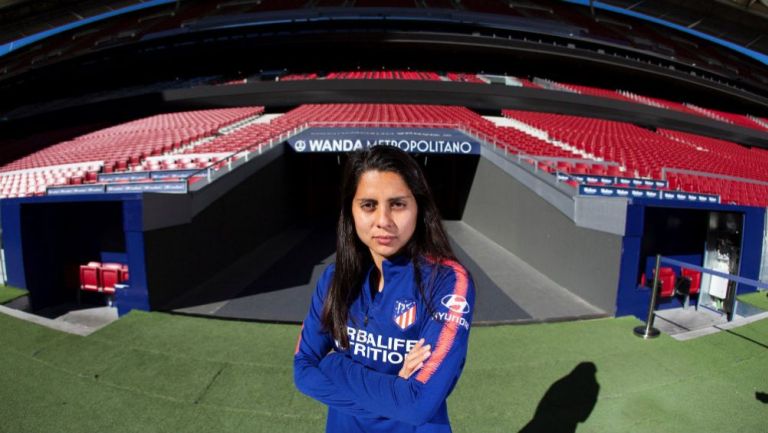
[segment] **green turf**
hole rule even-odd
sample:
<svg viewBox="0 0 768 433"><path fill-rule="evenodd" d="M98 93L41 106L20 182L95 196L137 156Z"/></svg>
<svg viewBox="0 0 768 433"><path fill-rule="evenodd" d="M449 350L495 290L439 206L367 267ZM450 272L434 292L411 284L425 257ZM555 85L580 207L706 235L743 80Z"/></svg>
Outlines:
<svg viewBox="0 0 768 433"><path fill-rule="evenodd" d="M761 290L755 292L739 296L738 295L738 300L741 302L747 303L763 310L768 310L768 292Z"/></svg>
<svg viewBox="0 0 768 433"><path fill-rule="evenodd" d="M153 313L134 312L88 337L67 335L0 314L0 432L228 432L324 432L325 407L295 391L292 381L292 354L298 331L297 326L218 321ZM768 430L768 406L755 399L755 392L768 392L768 320L684 343L665 336L648 342L632 336L631 329L639 323L630 317L566 323L475 328L472 333L466 369L448 404L455 432L517 432L533 418L538 406L546 431L566 431L564 420L583 404L589 416L575 428L579 432L756 432ZM574 378L571 373L580 362L590 362L597 368L595 377ZM600 387L594 405L588 398L595 378Z"/></svg>
<svg viewBox="0 0 768 433"><path fill-rule="evenodd" d="M27 295L29 293L25 290L21 289L10 286L0 285L0 304L6 303L23 296Z"/></svg>

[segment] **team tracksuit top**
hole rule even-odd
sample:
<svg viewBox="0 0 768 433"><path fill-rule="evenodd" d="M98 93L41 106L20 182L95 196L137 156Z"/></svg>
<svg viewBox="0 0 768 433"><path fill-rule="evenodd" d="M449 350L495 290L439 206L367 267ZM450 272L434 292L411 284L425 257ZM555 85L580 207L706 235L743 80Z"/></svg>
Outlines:
<svg viewBox="0 0 768 433"><path fill-rule="evenodd" d="M329 333L322 330L321 313L328 288L335 268L334 263L328 266L319 281L297 343L294 360L294 380L299 391L329 406L326 431L335 433L370 432L451 432L445 401L456 383L464 366L474 301L474 285L468 273L458 262L445 261L438 265L422 260L422 278L427 291L434 271L431 310L422 298L414 280L413 264L409 257L399 256L382 262L384 289L372 298L369 282L371 278L366 278L359 295L350 307L348 324L349 348L342 351ZM431 347L431 354L422 367L407 380L398 377L405 356L422 337Z"/></svg>

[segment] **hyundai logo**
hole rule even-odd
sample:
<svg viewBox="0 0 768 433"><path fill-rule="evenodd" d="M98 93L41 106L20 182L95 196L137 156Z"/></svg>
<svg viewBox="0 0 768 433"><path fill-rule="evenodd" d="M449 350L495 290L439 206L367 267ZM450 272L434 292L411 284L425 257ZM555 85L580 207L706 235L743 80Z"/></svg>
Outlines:
<svg viewBox="0 0 768 433"><path fill-rule="evenodd" d="M462 314L470 312L470 308L466 299L466 298L460 295L447 295L442 298L441 303L446 307L452 311L456 313Z"/></svg>

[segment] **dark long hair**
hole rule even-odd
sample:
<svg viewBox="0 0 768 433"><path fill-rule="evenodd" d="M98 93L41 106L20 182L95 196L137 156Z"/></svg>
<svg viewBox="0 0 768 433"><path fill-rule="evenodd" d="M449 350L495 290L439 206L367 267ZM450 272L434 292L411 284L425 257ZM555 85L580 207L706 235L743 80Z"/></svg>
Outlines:
<svg viewBox="0 0 768 433"><path fill-rule="evenodd" d="M337 227L337 240L335 272L324 303L321 320L323 326L339 344L342 349L346 349L349 344L347 333L347 323L349 316L349 307L359 294L367 271L373 263L370 251L357 236L352 211L352 202L362 175L368 171L392 172L398 174L409 188L417 203L417 221L414 233L409 241L399 253L407 254L413 262L415 282L423 299L427 299L429 304L431 287L424 287L422 280L421 267L427 257L435 266L443 260L456 260L441 221L440 215L425 177L417 163L410 155L396 147L381 145L369 149L351 154L345 166L341 194L341 210Z"/></svg>

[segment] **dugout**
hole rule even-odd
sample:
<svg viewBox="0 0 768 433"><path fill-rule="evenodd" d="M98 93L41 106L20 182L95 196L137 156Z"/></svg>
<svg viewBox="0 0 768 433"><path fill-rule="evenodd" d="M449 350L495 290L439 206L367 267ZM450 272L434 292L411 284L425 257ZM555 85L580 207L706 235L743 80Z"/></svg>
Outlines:
<svg viewBox="0 0 768 433"><path fill-rule="evenodd" d="M650 288L657 254L697 266L715 269L715 259L727 260L728 273L758 280L762 258L762 239L765 228L765 210L761 208L727 205L669 204L629 204L627 212L627 230L624 238L617 310L617 315L632 314L640 318L647 317L647 310L651 292ZM683 297L673 295L660 297L657 303L657 309L677 308L683 305ZM739 294L755 291L755 287L734 283L728 292L728 301ZM676 276L682 275L679 266L671 266ZM707 279L703 278L702 289L706 290Z"/></svg>
<svg viewBox="0 0 768 433"><path fill-rule="evenodd" d="M138 196L128 197L115 195L102 196L40 197L4 200L2 204L4 243L9 285L28 289L30 308L36 313L54 316L80 306L96 306L108 304L104 293L80 291L80 266L92 262L115 263L126 265L131 271L131 279L128 283L136 282L132 289L143 290L143 253L141 243L137 243L135 234L140 235L140 200ZM145 308L143 302L131 303L131 289L115 293L115 299L126 307Z"/></svg>

